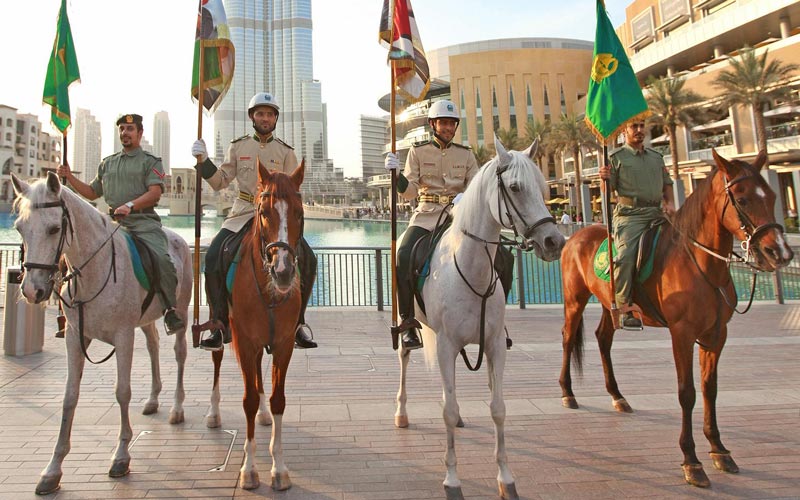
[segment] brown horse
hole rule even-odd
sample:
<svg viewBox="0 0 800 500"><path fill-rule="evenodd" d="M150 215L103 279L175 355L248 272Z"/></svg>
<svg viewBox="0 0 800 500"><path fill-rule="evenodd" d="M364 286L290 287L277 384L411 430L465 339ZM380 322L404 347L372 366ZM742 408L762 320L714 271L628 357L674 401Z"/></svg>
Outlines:
<svg viewBox="0 0 800 500"><path fill-rule="evenodd" d="M692 369L694 344L698 343L704 405L704 432L711 445L710 455L716 468L726 472L738 472L738 467L721 441L716 419L717 367L727 334L727 322L731 319L737 299L729 268L731 260L734 237L741 241L748 262L758 270L773 271L788 264L794 256L784 237L783 227L775 222L774 207L776 196L759 173L767 157L762 151L752 165L740 160L728 161L713 151L716 166L664 228L656 249L654 272L642 285L642 290L659 311L670 331L678 381L679 400L682 410L682 425L679 443L684 456L682 467L686 481L695 486L708 487L710 482L695 452L691 418L696 397ZM577 408L570 377L570 358L581 368L583 336L582 311L593 293L603 305L602 317L596 332L608 391L617 411L632 412L620 392L614 375L610 354L614 333L610 309L614 297L610 285L596 276L593 269L594 254L606 235L604 226L589 226L570 238L562 253L562 275L565 309L565 323L563 329L563 362L560 380L564 407ZM649 326L665 326L643 307L645 324Z"/></svg>
<svg viewBox="0 0 800 500"><path fill-rule="evenodd" d="M281 434L283 413L285 408L285 378L294 347L294 331L298 320L301 302L295 252L302 230L303 207L299 189L304 177L304 162L290 175L270 171L258 164L258 189L260 193L255 202L256 215L250 234L244 239L240 252L241 258L233 281L231 319L233 347L238 357L245 387L243 406L247 423L244 463L240 471L240 484L245 490L259 487L259 478L255 463L256 447L254 438L256 414L259 408L260 364L265 349L272 354L272 392L270 398L270 411L273 421L270 451L273 459L272 474L272 487L277 490L285 490L291 486L288 470L283 461Z"/></svg>

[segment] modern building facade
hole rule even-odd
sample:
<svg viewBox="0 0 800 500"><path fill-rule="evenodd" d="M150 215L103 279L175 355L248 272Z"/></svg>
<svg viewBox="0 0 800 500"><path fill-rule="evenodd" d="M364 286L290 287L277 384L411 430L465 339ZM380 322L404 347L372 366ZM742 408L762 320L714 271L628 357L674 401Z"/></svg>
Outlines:
<svg viewBox="0 0 800 500"><path fill-rule="evenodd" d="M362 178L366 180L373 176L385 174L384 163L384 156L386 145L390 141L389 132L389 117L385 116L379 117L360 115L360 140L361 146L360 153L360 161L362 169Z"/></svg>
<svg viewBox="0 0 800 500"><path fill-rule="evenodd" d="M96 175L99 164L102 158L101 153L102 140L101 135L101 127L100 123L92 114L90 110L78 108L76 112L76 116L74 124L74 133L73 158L71 163L71 167L83 182L90 182Z"/></svg>
<svg viewBox="0 0 800 500"><path fill-rule="evenodd" d="M157 156L161 158L163 167L165 172L170 172L170 121L167 111L159 111L154 115L152 136L153 142L153 153Z"/></svg>

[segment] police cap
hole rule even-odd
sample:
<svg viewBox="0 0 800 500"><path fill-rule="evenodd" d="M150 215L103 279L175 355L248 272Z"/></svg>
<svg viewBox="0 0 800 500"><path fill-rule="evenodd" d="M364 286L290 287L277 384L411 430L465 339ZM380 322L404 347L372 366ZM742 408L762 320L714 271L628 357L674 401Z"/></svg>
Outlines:
<svg viewBox="0 0 800 500"><path fill-rule="evenodd" d="M138 127L142 127L143 119L141 115L135 114L127 114L120 116L116 122L117 127L122 124L134 124L138 126Z"/></svg>

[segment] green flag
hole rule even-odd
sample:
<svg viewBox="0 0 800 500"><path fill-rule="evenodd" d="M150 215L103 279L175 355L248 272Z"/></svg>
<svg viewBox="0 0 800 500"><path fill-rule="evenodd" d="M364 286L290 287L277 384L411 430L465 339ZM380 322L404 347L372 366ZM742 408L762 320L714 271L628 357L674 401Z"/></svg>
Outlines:
<svg viewBox="0 0 800 500"><path fill-rule="evenodd" d="M592 67L587 98L585 121L590 129L602 143L617 135L629 121L643 119L650 114L639 84L622 45L617 36L606 13L603 0L596 0L597 22Z"/></svg>
<svg viewBox="0 0 800 500"><path fill-rule="evenodd" d="M57 23L57 30L52 52L48 65L43 94L43 102L51 107L51 122L63 135L71 124L71 120L68 87L72 83L81 79L66 7L66 0L62 0Z"/></svg>

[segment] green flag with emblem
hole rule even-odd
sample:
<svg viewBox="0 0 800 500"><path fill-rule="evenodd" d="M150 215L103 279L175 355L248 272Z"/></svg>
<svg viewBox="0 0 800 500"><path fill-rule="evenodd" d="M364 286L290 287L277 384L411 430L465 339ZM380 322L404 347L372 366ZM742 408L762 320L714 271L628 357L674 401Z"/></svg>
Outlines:
<svg viewBox="0 0 800 500"><path fill-rule="evenodd" d="M629 121L642 119L650 114L637 79L623 47L615 32L606 12L603 0L596 0L597 22L592 66L587 97L585 122L598 139L603 143L619 134Z"/></svg>
<svg viewBox="0 0 800 500"><path fill-rule="evenodd" d="M62 0L58 18L56 35L51 56L48 65L43 94L43 102L51 107L51 122L63 135L71 124L71 119L68 89L73 82L80 80L79 68L67 13L66 0Z"/></svg>

